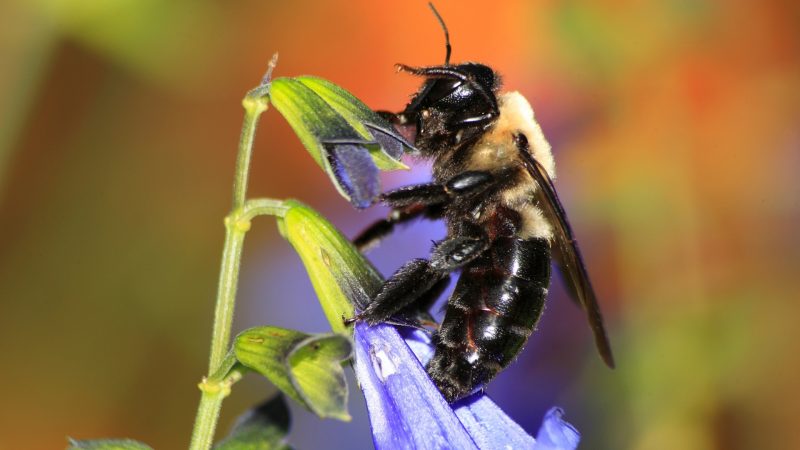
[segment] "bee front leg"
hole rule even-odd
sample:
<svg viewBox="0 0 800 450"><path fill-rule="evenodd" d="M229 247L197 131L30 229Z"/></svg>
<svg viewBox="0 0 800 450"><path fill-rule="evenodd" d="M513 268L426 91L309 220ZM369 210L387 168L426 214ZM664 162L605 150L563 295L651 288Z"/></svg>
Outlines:
<svg viewBox="0 0 800 450"><path fill-rule="evenodd" d="M450 283L451 276L447 275L436 283L429 291L393 316L386 320L386 323L415 328L428 332L430 328L438 329L438 324L429 311L438 298L439 299Z"/></svg>
<svg viewBox="0 0 800 450"><path fill-rule="evenodd" d="M361 252L368 250L379 243L383 239L394 231L395 225L404 223L422 217L433 219L441 218L444 206L448 203L452 195L447 187L436 183L423 184L407 186L381 194L381 200L393 208L388 217L372 224L358 235L353 241L357 249Z"/></svg>

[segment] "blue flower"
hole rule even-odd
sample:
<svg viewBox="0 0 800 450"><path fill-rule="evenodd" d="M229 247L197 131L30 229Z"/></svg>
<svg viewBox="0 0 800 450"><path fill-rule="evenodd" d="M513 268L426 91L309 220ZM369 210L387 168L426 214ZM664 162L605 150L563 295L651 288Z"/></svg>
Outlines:
<svg viewBox="0 0 800 450"><path fill-rule="evenodd" d="M430 358L432 350L428 336L419 331L407 331L405 340L394 327L384 324L371 327L364 323L357 323L354 334L356 374L365 397L372 427L375 449L437 449L446 448L469 449L506 449L573 450L579 443L579 434L572 426L562 420L563 412L556 407L548 411L536 439L530 436L483 393L476 393L451 405L447 403L428 377L421 362Z"/></svg>

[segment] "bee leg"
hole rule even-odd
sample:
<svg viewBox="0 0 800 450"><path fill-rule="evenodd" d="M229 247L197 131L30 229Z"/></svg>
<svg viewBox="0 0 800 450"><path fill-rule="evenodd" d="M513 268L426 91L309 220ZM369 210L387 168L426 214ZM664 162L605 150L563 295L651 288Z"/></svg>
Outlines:
<svg viewBox="0 0 800 450"><path fill-rule="evenodd" d="M392 233L396 224L404 223L422 216L432 219L442 218L442 209L452 198L478 194L487 190L496 183L496 177L486 171L467 171L451 177L444 185L432 183L407 186L385 193L381 196L383 201L394 209L387 218L377 221L359 234L353 241L358 250L363 252L378 244L382 239Z"/></svg>
<svg viewBox="0 0 800 450"><path fill-rule="evenodd" d="M438 205L442 205L448 202L450 195L445 186L435 183L421 184L406 186L387 192L381 195L381 200L385 203L393 208L401 208L413 205L422 205L427 206Z"/></svg>
<svg viewBox="0 0 800 450"><path fill-rule="evenodd" d="M421 300L428 303L432 301L426 294L436 287L441 280L447 277L449 272L457 269L475 259L489 247L489 240L486 236L473 237L459 236L444 240L435 247L431 255L431 260L415 259L406 263L385 282L378 293L364 310L352 319L357 320L364 320L371 324L383 322L411 305L416 304Z"/></svg>
<svg viewBox="0 0 800 450"><path fill-rule="evenodd" d="M385 323L418 329L430 333L432 328L437 330L439 325L429 311L433 305L446 289L450 282L451 277L447 275L440 280L429 290L419 298L395 314L384 321Z"/></svg>
<svg viewBox="0 0 800 450"><path fill-rule="evenodd" d="M394 209L387 218L377 221L363 231L354 239L354 243L358 250L362 252L374 246L382 239L392 233L396 224L407 222L422 216L433 219L442 218L442 207L450 200L452 193L448 187L434 183L423 184L407 186L382 194L381 200ZM458 190L461 186L456 185L456 194Z"/></svg>
<svg viewBox="0 0 800 450"><path fill-rule="evenodd" d="M496 177L489 172L485 171L465 171L450 178L445 184L445 189L451 197L474 195L485 191L489 188L497 183Z"/></svg>
<svg viewBox="0 0 800 450"><path fill-rule="evenodd" d="M473 195L484 191L497 183L495 176L486 171L465 171L450 178L444 184L430 183L406 186L381 194L381 200L393 208L401 208L417 204L428 206L444 205L455 198Z"/></svg>
<svg viewBox="0 0 800 450"><path fill-rule="evenodd" d="M405 223L421 217L436 219L441 217L441 208L431 206L417 205L413 205L403 208L393 209L390 213L387 218L376 221L360 233L353 239L353 243L360 252L364 252L369 250L394 231L396 225Z"/></svg>
<svg viewBox="0 0 800 450"><path fill-rule="evenodd" d="M437 270L444 272L451 272L465 265L473 260L489 248L490 242L487 236L482 236L472 237L466 236L460 236L444 240L436 245L432 253L430 262L432 267Z"/></svg>
<svg viewBox="0 0 800 450"><path fill-rule="evenodd" d="M380 290L364 310L348 321L365 320L371 325L383 322L421 298L437 284L446 274L432 268L430 262L424 259L413 259L402 266L383 284Z"/></svg>

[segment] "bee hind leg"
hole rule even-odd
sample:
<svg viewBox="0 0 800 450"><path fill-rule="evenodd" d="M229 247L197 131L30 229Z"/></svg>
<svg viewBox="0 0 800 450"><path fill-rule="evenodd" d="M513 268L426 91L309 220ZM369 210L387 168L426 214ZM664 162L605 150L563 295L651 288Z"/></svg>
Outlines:
<svg viewBox="0 0 800 450"><path fill-rule="evenodd" d="M421 298L439 282L446 274L432 268L430 262L424 259L413 259L402 266L388 279L384 283L379 291L363 311L357 314L351 321L363 320L372 325L383 322Z"/></svg>
<svg viewBox="0 0 800 450"><path fill-rule="evenodd" d="M429 290L419 298L384 321L384 323L418 329L431 334L431 330L438 330L439 324L429 311L438 298L439 298L448 286L450 282L450 276L446 275Z"/></svg>
<svg viewBox="0 0 800 450"><path fill-rule="evenodd" d="M445 288L440 283L451 272L475 259L489 247L488 237L483 236L475 237L459 236L447 239L437 244L432 252L430 260L422 259L413 259L402 266L384 283L379 291L364 310L345 322L350 323L361 319L372 325L386 321L401 311L414 307L418 310L421 303L429 304L434 300L426 295L438 288L441 292Z"/></svg>

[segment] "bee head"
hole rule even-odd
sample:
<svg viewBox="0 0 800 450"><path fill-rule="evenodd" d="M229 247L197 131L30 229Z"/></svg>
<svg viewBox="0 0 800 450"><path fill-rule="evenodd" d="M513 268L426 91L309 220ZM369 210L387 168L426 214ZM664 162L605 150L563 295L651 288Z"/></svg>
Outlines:
<svg viewBox="0 0 800 450"><path fill-rule="evenodd" d="M494 70L485 65L477 63L464 63L456 65L448 65L417 68L399 65L400 70L427 78L401 115L407 123L416 125L416 145L424 156L434 156L438 151L470 142L481 135L487 128L493 124L498 114L496 94L500 86L500 77Z"/></svg>
<svg viewBox="0 0 800 450"><path fill-rule="evenodd" d="M414 144L423 156L437 156L448 150L454 150L477 139L485 130L493 124L499 114L496 96L500 86L500 77L494 70L485 65L472 62L450 65L451 48L448 30L442 18L432 3L428 4L444 31L446 51L444 65L417 68L404 65L397 65L398 70L422 77L426 79L419 91L415 94L403 112L395 116L400 126L414 130Z"/></svg>

